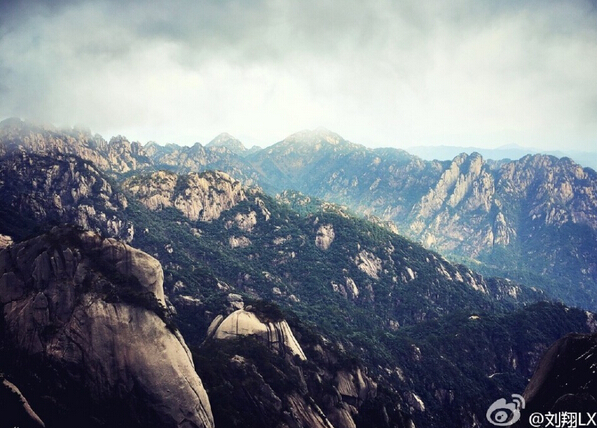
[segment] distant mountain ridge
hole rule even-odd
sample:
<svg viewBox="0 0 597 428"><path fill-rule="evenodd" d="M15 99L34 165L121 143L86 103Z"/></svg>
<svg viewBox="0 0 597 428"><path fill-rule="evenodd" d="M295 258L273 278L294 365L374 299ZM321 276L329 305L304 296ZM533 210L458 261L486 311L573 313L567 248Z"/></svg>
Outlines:
<svg viewBox="0 0 597 428"><path fill-rule="evenodd" d="M49 153L57 152L73 154L89 160L108 173L118 175L165 169L178 173L220 170L248 185L258 185L271 194L291 189L304 194L346 206L357 214L376 216L382 221L395 223L398 231L432 249L464 262L486 274L502 276L543 288L568 303L590 308L597 308L597 192L597 174L591 168L583 168L570 159L543 155L528 155L516 160L486 160L479 153L461 154L447 161L425 161L398 148L372 149L347 141L337 134L323 128L298 132L273 145L252 153L244 152L242 143L227 134L221 134L205 147L198 143L190 147L150 143L144 146L129 142L123 137L113 138L108 142L85 131L45 129L17 120L10 120L0 125L0 154L15 150Z"/></svg>
<svg viewBox="0 0 597 428"><path fill-rule="evenodd" d="M254 146L248 149L244 146L242 142L231 135L227 133L221 133L207 144L205 148L216 147L224 147L236 154L241 156L245 156L258 151L262 149L258 146Z"/></svg>
<svg viewBox="0 0 597 428"><path fill-rule="evenodd" d="M506 159L511 160L519 159L527 155L541 154L553 156L560 158L568 156L584 166L597 170L597 151L584 151L576 150L564 151L540 150L532 148L527 148L516 145L507 145L492 149L477 147L469 147L442 145L440 146L414 146L406 148L407 151L426 160L434 160L451 159L462 153L470 154L474 152L479 152L485 159L500 160Z"/></svg>
<svg viewBox="0 0 597 428"><path fill-rule="evenodd" d="M291 137L248 158L252 166L266 177L264 187L275 193L290 188L321 199L346 205L357 213L372 214L395 223L400 232L442 253L483 263L488 272L513 278L544 287L566 301L594 308L594 292L597 288L597 202L597 174L591 168L583 168L570 159L543 155L528 155L516 161L487 161L478 153L462 154L449 161L426 161L396 149L370 149L342 140L329 144L320 135L319 143L291 144L295 137Z"/></svg>

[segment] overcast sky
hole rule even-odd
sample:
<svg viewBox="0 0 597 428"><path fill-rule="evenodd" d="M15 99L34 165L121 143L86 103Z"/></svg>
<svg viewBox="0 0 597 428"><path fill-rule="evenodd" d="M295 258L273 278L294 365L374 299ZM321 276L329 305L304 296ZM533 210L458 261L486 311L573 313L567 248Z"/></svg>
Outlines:
<svg viewBox="0 0 597 428"><path fill-rule="evenodd" d="M66 126L84 125L108 139L118 133L143 143L152 140L162 143L206 143L221 132L228 132L247 144L271 145L296 131L324 126L351 141L371 146L451 145L493 147L510 144L549 149L594 150L597 145L597 0L536 1L500 0L411 1L385 0L317 0L295 1L272 0L152 1L24 1L0 3L0 118L15 116Z"/></svg>

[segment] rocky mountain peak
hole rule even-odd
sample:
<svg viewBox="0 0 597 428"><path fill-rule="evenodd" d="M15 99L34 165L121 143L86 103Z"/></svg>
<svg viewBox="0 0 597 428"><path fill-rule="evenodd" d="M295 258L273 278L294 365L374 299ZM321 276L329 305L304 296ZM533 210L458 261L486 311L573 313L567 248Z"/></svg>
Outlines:
<svg viewBox="0 0 597 428"><path fill-rule="evenodd" d="M4 129L12 127L20 127L24 124L23 120L17 117L12 117L5 119L0 122L0 128Z"/></svg>
<svg viewBox="0 0 597 428"><path fill-rule="evenodd" d="M341 136L323 127L320 127L313 130L306 130L300 131L291 135L282 141L288 143L306 145L310 146L325 143L333 145L337 145L345 141Z"/></svg>
<svg viewBox="0 0 597 428"><path fill-rule="evenodd" d="M231 135L225 132L220 134L208 143L205 147L224 147L228 149L232 152L238 154L242 154L247 151L246 147L237 139Z"/></svg>

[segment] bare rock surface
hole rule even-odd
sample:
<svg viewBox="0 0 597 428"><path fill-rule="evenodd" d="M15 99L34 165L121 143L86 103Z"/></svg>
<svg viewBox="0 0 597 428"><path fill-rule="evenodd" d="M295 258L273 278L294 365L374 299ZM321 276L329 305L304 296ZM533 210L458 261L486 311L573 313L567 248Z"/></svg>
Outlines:
<svg viewBox="0 0 597 428"><path fill-rule="evenodd" d="M228 210L246 198L240 182L235 180L225 173L219 172L192 173L182 176L166 171L159 171L147 176L138 176L126 181L124 185L127 190L136 197L148 208L155 211L170 207L178 209L186 217L194 221L208 221L219 218L222 212Z"/></svg>
<svg viewBox="0 0 597 428"><path fill-rule="evenodd" d="M42 360L49 369L33 375L42 377L44 387L72 389L78 391L77 403L89 403L90 417L116 424L127 424L134 427L213 427L213 418L208 397L196 372L188 348L179 333L168 324L168 314L164 307L163 274L160 264L150 256L121 242L71 228L54 228L50 233L15 245L0 252L0 301L4 308L5 345L21 358L16 365ZM50 373L56 373L53 379L44 379ZM74 405L65 401L61 406Z"/></svg>
<svg viewBox="0 0 597 428"><path fill-rule="evenodd" d="M209 330L213 333L213 337L217 339L227 339L251 335L258 336L268 343L270 347L283 352L289 351L291 354L296 355L302 360L306 360L306 356L291 330L288 324L285 320L274 322L265 322L259 319L255 313L242 309L232 312L226 319L217 316Z"/></svg>

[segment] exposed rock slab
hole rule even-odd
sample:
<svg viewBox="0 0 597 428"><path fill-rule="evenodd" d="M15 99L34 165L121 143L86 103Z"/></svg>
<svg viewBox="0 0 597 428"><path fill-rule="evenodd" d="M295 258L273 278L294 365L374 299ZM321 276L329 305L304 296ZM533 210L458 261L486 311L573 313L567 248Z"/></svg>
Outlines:
<svg viewBox="0 0 597 428"><path fill-rule="evenodd" d="M56 377L45 382L43 387L73 389L80 393L80 402L90 405L90 417L114 423L124 423L133 427L213 427L213 418L208 397L196 372L188 348L178 332L167 326L163 308L164 298L162 285L163 275L160 264L148 255L112 239L103 239L95 234L55 228L51 233L13 246L0 252L0 300L3 304L6 347L21 356L15 365L42 360L46 368L39 376L55 373ZM63 406L75 406L72 401ZM112 407L118 402L118 412Z"/></svg>
<svg viewBox="0 0 597 428"><path fill-rule="evenodd" d="M213 337L217 339L229 339L244 336L253 335L261 338L273 348L283 352L289 351L291 354L296 355L301 359L306 360L306 356L291 330L288 324L285 320L274 322L265 322L260 320L255 313L242 309L234 312L224 319L221 316L216 318L208 330L213 333Z"/></svg>
<svg viewBox="0 0 597 428"><path fill-rule="evenodd" d="M159 171L147 176L139 176L126 181L124 185L127 190L136 197L148 208L155 211L170 207L176 208L185 216L191 220L208 221L219 218L222 212L228 210L247 198L239 181L232 179L228 174L221 172L192 173L180 176L174 173L166 171Z"/></svg>

